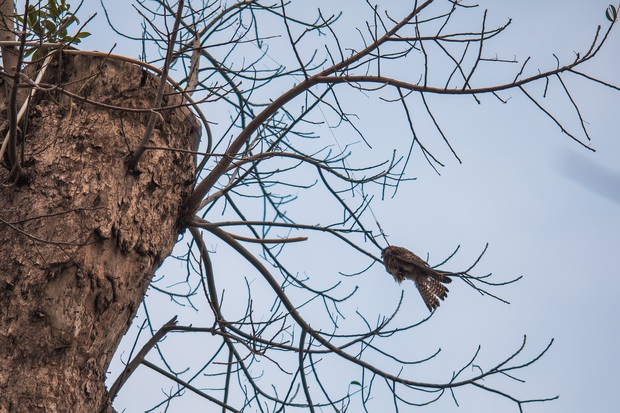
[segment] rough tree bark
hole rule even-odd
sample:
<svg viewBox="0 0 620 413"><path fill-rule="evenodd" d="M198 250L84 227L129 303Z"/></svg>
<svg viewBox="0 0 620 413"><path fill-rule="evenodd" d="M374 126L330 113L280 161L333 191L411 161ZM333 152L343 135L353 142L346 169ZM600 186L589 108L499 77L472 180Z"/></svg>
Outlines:
<svg viewBox="0 0 620 413"><path fill-rule="evenodd" d="M172 249L179 235L182 201L191 192L195 170L195 157L187 153L147 149L135 171L129 171L126 162L131 149L135 149L143 133L150 112L129 112L100 107L69 96L57 88L44 93L37 91L37 100L31 104L27 121L20 124L24 144L23 165L24 176L12 181L5 166L0 169L0 296L0 412L97 412L106 402L104 379L111 357L130 323L155 271ZM43 81L97 102L123 107L148 108L156 96L158 79L134 65L114 60L65 54L54 60ZM152 145L196 150L199 139L198 124L186 106L162 111L151 141ZM181 105L181 98L169 88L163 106Z"/></svg>

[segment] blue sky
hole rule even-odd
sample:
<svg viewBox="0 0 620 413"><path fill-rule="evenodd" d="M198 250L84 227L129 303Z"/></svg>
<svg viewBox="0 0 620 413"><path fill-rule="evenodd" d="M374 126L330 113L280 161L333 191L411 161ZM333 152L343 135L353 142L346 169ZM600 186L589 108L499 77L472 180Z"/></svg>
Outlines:
<svg viewBox="0 0 620 413"><path fill-rule="evenodd" d="M493 272L499 281L523 275L521 282L492 292L511 302L509 306L476 293L457 279L450 287L450 295L430 321L408 337L405 347L413 358L420 358L441 346L441 357L419 370L420 379L444 381L482 345L481 365L489 367L518 348L524 334L528 335L527 355L532 356L554 338L554 345L544 358L518 376L528 383L507 385L518 396L531 397L561 396L556 402L526 406L525 412L611 412L619 403L616 377L620 364L617 350L620 346L619 303L615 296L620 286L619 268L620 232L620 147L617 128L619 93L571 75L565 78L580 106L590 132L592 153L575 143L516 90L503 93L506 105L487 95L478 106L471 98L430 96L429 102L463 164L459 164L423 117L419 116L421 138L446 165L438 175L415 153L408 174L417 179L402 186L396 197L373 203L373 211L392 244L405 246L436 265L461 245L461 250L445 269L463 269L489 242L490 248L480 264L479 273ZM489 25L502 24L511 16L514 22L501 38L488 44L487 55L522 60L531 55L530 73L555 67L554 53L565 62L570 61L575 51L586 51L598 24L606 25L604 13L608 1L485 1L480 8L489 7ZM378 103L376 96L343 92L348 110L359 114L359 122L374 150L366 150L352 131L342 127L321 137L329 144L356 144L360 149L358 160L383 159L395 147L406 148L410 138L399 106ZM406 309L414 321L426 315L426 309L411 283L400 286L377 264L361 276L346 281L361 288L351 307L388 314L404 288ZM319 283L333 280L339 270L359 270L369 263L341 250L342 245L311 237L306 246L294 245L289 250L296 269ZM116 410L139 411L153 405L161 396L160 389L172 386L166 379L154 377L142 366L117 398ZM109 50L116 42L115 52L137 58L141 45L120 39L105 29L105 18L94 1L84 6L83 17L97 9L99 14L89 30L95 34L82 44L85 49ZM212 238L215 266L236 281L221 281L232 292L246 275L256 289L254 299L265 298L267 307L273 299L244 263L231 268L230 263L240 261ZM457 392L460 408L456 408L450 396L419 411L455 411L460 412L499 411L505 403L472 389ZM587 66L587 72L611 83L620 84L619 35L616 31L597 59ZM177 313L182 324L201 324L201 314L171 304L168 299L150 291L148 303L155 324L162 324ZM368 16L361 1L343 1L343 18L339 26L343 40L360 46L355 30ZM290 207L291 213L312 223L328 211L320 198L306 200L302 194L299 204ZM110 6L111 19L129 32L139 33L139 17L126 5ZM543 101L575 130L574 116L557 88ZM182 337L183 352L174 363L190 366L191 357L209 338ZM515 75L514 66L482 67L478 85ZM205 401L190 396L172 407L172 411L192 411L209 407ZM274 46L268 54L275 62L293 62L289 49ZM344 384L355 379L355 370L344 367L334 373ZM173 281L178 267L167 262L160 271ZM133 326L118 353L127 352L137 331ZM381 2L398 16L400 2ZM120 370L117 361L109 374L112 380ZM324 2L327 9L341 6L335 2ZM215 114L219 110L210 103L205 109ZM528 91L541 91L540 84L528 87ZM471 26L475 30L480 23L472 17ZM402 77L409 75L406 67L402 67ZM277 96L278 89L264 91Z"/></svg>

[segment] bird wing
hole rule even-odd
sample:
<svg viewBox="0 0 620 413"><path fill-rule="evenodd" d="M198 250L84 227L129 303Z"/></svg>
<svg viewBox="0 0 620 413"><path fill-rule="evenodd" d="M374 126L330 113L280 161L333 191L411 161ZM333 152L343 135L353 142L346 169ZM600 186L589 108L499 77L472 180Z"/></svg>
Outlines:
<svg viewBox="0 0 620 413"><path fill-rule="evenodd" d="M423 267L428 267L430 268L426 262L415 254L408 250L401 247L394 247L398 249L399 254L393 254L393 256L401 261L418 266Z"/></svg>
<svg viewBox="0 0 620 413"><path fill-rule="evenodd" d="M413 253L405 249L403 253L397 255L393 254L394 258L400 261L402 265L407 266L407 264L413 265L415 269L424 273L430 276L438 281L445 283L449 283L453 280L446 275L438 272L428 265L428 263Z"/></svg>

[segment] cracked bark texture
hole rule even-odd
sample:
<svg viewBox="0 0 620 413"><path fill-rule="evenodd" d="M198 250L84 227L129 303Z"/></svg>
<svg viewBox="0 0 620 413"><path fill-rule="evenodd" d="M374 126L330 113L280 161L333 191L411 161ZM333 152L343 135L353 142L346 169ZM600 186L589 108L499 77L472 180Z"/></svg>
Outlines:
<svg viewBox="0 0 620 413"><path fill-rule="evenodd" d="M30 107L28 119L20 124L24 146L24 176L16 182L7 182L7 167L0 168L0 245L0 412L95 412L109 410L104 383L107 368L118 344L131 322L155 271L170 253L179 235L182 201L191 192L195 171L195 158L191 154L161 150L147 150L135 171L128 171L125 160L141 139L149 114L102 108L68 96L56 88L44 93L40 91ZM156 96L158 79L133 65L115 60L64 54L54 60L43 81L66 89L94 101L123 107L148 108ZM200 126L189 110L182 107L163 111L151 138L151 145L197 150ZM183 100L170 89L166 94L163 106L181 105Z"/></svg>

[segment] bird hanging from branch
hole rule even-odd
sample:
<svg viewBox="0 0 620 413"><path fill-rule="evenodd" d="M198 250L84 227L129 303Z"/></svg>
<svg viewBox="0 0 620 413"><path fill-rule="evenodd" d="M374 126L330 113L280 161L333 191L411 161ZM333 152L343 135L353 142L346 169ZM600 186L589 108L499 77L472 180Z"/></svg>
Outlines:
<svg viewBox="0 0 620 413"><path fill-rule="evenodd" d="M381 255L388 274L389 272L399 284L405 279L409 279L413 280L425 303L429 310L432 311L441 305L439 299L444 300L447 296L448 290L444 284L448 284L452 281L450 277L435 270L429 266L426 262L410 251L405 248L396 246L389 246L383 250Z"/></svg>

